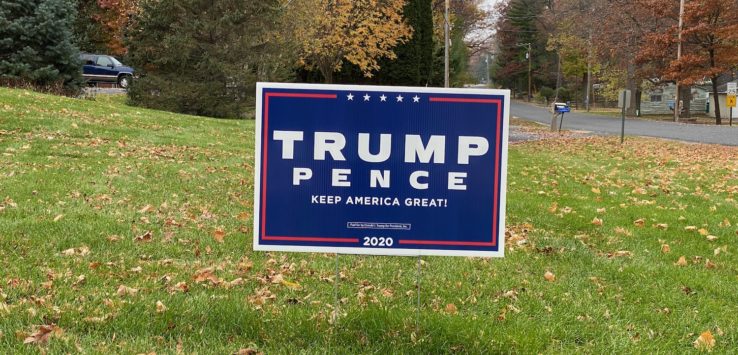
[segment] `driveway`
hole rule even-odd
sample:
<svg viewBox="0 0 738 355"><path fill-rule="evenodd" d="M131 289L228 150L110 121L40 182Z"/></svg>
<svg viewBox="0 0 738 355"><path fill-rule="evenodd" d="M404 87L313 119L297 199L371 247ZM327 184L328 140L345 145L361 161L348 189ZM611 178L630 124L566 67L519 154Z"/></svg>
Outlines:
<svg viewBox="0 0 738 355"><path fill-rule="evenodd" d="M625 134L632 136L642 136L663 138L683 141L727 145L738 146L738 125L733 127L723 126L661 122L636 119L626 119L625 128ZM593 114L579 113L566 113L562 129L587 131L604 135L620 135L621 129L621 122L619 118ZM521 102L511 102L511 117L517 117L521 119L538 122L550 125L551 115L547 109ZM734 121L738 122L735 117Z"/></svg>

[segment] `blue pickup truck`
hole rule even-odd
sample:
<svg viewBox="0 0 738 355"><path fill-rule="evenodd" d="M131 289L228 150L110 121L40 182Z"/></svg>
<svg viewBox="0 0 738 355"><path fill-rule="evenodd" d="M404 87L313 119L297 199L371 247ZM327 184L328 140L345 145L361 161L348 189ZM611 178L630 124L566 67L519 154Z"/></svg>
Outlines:
<svg viewBox="0 0 738 355"><path fill-rule="evenodd" d="M112 83L116 83L122 88L127 88L133 78L134 72L133 68L124 65L114 57L107 55L83 53L79 55L83 65L83 76L86 81L93 83L105 82Z"/></svg>

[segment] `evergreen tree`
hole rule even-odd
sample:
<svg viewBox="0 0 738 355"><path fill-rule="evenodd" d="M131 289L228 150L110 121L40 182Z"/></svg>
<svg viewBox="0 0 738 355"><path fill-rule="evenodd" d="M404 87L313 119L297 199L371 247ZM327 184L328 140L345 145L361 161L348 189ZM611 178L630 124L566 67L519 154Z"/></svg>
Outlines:
<svg viewBox="0 0 738 355"><path fill-rule="evenodd" d="M270 50L273 46L268 29L273 28L278 9L278 0L253 1L231 0L151 0L142 2L140 13L128 38L129 60L141 73L141 78L134 81L129 91L129 98L132 103L143 106L191 114L219 117L242 117L250 108L255 90L255 82L261 73L270 71L267 65L278 60L270 56Z"/></svg>
<svg viewBox="0 0 738 355"><path fill-rule="evenodd" d="M384 59L380 65L381 69L377 78L379 83L385 85L425 86L431 84L432 80L434 50L432 0L408 0L403 10L404 17L413 30L412 37L409 41L393 49L398 56L395 60Z"/></svg>
<svg viewBox="0 0 738 355"><path fill-rule="evenodd" d="M72 44L72 27L75 20L75 11L74 2L63 0L0 0L0 76L4 81L27 82L37 86L48 86L61 83L69 90L78 90L82 83L81 68L78 49Z"/></svg>

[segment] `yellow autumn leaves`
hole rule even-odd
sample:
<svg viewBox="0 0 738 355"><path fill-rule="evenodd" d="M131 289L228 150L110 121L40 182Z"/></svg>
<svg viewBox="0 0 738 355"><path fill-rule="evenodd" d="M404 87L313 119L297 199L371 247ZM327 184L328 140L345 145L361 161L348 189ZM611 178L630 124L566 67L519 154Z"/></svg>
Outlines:
<svg viewBox="0 0 738 355"><path fill-rule="evenodd" d="M293 22L294 37L300 48L300 64L305 67L319 69L327 81L331 81L333 72L339 69L345 60L359 67L366 77L372 77L372 72L379 69L378 60L382 58L394 59L396 56L392 49L410 38L412 31L403 18L402 12L405 0L295 0L289 5L290 17Z"/></svg>

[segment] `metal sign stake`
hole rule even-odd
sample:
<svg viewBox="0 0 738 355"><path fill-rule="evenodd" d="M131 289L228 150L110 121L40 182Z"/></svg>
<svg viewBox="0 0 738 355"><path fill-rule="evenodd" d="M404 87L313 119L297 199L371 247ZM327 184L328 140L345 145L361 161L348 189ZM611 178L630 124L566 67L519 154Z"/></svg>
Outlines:
<svg viewBox="0 0 738 355"><path fill-rule="evenodd" d="M421 290L421 263L422 265L421 255L417 255L417 262L416 285L416 292L417 296L416 313L416 332L418 335L420 330L419 325L420 312L421 304L421 298L420 294Z"/></svg>
<svg viewBox="0 0 738 355"><path fill-rule="evenodd" d="M339 313L340 309L339 307L338 288L338 284L340 279L339 262L339 253L335 253L335 267L334 290L334 305L333 322L335 327L338 323Z"/></svg>

